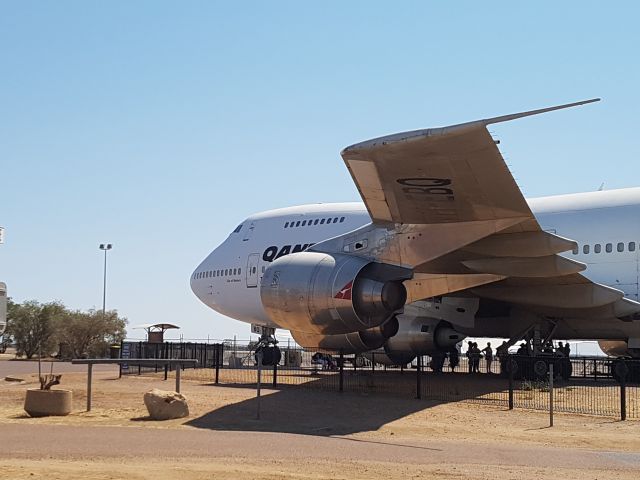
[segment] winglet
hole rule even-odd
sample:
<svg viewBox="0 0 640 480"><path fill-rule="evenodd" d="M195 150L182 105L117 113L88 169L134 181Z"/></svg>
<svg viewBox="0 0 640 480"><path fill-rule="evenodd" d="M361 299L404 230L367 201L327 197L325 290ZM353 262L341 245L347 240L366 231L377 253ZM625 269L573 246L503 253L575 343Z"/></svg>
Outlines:
<svg viewBox="0 0 640 480"><path fill-rule="evenodd" d="M521 118L557 110L579 106L600 101L600 98L591 99L562 105L524 112L506 115L486 119L479 121L486 125L509 121Z"/></svg>

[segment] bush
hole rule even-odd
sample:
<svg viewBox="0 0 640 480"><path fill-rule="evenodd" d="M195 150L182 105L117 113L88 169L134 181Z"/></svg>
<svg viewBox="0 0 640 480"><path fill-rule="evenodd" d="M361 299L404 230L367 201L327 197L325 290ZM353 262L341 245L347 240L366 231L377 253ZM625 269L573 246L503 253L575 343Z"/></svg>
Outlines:
<svg viewBox="0 0 640 480"><path fill-rule="evenodd" d="M41 304L33 300L18 304L8 301L7 332L15 341L18 355L23 355L30 359L39 351L44 356L52 355L57 349L60 358L107 357L111 344L119 344L126 336L126 318L119 317L116 311L108 311L103 315L101 311L91 310L84 312L77 310L71 311L59 302Z"/></svg>

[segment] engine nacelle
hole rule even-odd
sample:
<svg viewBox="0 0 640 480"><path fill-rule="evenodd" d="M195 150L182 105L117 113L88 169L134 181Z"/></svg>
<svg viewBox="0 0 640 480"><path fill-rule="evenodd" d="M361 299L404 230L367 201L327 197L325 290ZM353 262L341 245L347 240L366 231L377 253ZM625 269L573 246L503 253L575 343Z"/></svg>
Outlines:
<svg viewBox="0 0 640 480"><path fill-rule="evenodd" d="M410 362L418 355L430 354L436 352L445 352L464 339L465 335L458 332L447 322L437 319L426 317L398 315L399 329L397 334L389 339L384 345L384 349L392 364L405 364Z"/></svg>
<svg viewBox="0 0 640 480"><path fill-rule="evenodd" d="M617 357L625 357L640 358L640 349L636 348L629 348L627 341L621 340L599 340L598 343L601 350L606 354L610 356Z"/></svg>
<svg viewBox="0 0 640 480"><path fill-rule="evenodd" d="M310 334L302 332L291 331L292 336L297 343L304 348L327 353L338 353L351 354L362 353L382 347L386 340L396 334L398 330L398 320L393 316L392 318L380 326L371 329L345 334L326 335L320 334Z"/></svg>
<svg viewBox="0 0 640 480"><path fill-rule="evenodd" d="M384 324L403 308L406 301L406 290L402 282L411 276L411 271L401 267L373 262L367 259L350 255L313 252L300 252L281 257L270 264L263 276L260 288L261 300L267 314L277 325L292 331L327 335L346 334L374 328Z"/></svg>

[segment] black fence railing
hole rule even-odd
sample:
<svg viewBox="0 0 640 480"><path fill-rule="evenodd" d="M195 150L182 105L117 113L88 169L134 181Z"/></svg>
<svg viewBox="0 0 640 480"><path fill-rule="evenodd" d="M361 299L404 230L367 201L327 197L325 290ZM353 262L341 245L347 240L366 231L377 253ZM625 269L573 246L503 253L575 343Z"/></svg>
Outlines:
<svg viewBox="0 0 640 480"><path fill-rule="evenodd" d="M406 365L390 365L387 355L371 352L361 355L325 355L294 348L281 347L282 358L277 366L262 366L261 380L263 387L280 388L296 387L302 389L363 393L385 394L446 402L464 401L513 408L548 410L550 406L550 368L553 364L553 405L556 412L576 413L624 418L640 418L640 360L620 360L603 357L567 357L551 356L534 358L511 355L488 362L485 358L473 360L461 355L457 359L423 356ZM199 360L196 369L183 372L183 378L213 382L224 385L255 387L257 380L257 363L252 344L167 342L160 344L151 344L144 342L123 342L121 349L123 358L191 358ZM161 373L164 367L124 367L122 374Z"/></svg>

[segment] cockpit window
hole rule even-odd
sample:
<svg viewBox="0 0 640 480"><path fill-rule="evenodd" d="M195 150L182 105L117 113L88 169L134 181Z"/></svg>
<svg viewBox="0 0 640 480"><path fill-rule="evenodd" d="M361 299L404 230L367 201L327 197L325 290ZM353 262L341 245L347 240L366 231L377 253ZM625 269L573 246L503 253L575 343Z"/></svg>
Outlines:
<svg viewBox="0 0 640 480"><path fill-rule="evenodd" d="M239 233L241 231L243 224L241 224L236 227L236 229L231 233Z"/></svg>

